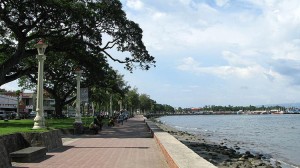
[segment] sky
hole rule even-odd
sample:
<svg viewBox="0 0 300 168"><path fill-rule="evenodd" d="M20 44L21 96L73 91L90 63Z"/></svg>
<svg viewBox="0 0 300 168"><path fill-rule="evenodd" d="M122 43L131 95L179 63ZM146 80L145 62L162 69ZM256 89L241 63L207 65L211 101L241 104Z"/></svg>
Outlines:
<svg viewBox="0 0 300 168"><path fill-rule="evenodd" d="M205 105L224 105L243 106L269 104L296 103L300 102L300 0L295 0L121 0L128 19L138 23L143 30L143 41L149 52L157 61L156 66L147 71L136 69L131 73L125 70L121 64L112 63L113 67L121 73L130 86L138 88L138 92L148 95L159 104L166 104L176 107L201 107ZM0 87L8 88L15 87L11 83ZM121 56L127 53L120 53L114 52L115 56Z"/></svg>

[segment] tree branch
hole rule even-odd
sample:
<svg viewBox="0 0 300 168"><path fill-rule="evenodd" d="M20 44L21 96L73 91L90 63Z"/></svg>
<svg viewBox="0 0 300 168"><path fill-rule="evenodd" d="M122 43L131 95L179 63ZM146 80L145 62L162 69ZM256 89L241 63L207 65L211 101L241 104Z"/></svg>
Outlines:
<svg viewBox="0 0 300 168"><path fill-rule="evenodd" d="M103 51L106 55L107 56L111 59L116 62L123 63L128 63L126 61L122 61L118 59L113 58L110 54L105 51Z"/></svg>
<svg viewBox="0 0 300 168"><path fill-rule="evenodd" d="M113 47L117 44L115 42L120 39L118 38L112 41L110 41L102 48L100 49L103 50L114 48ZM111 44L114 44L112 46L108 46Z"/></svg>

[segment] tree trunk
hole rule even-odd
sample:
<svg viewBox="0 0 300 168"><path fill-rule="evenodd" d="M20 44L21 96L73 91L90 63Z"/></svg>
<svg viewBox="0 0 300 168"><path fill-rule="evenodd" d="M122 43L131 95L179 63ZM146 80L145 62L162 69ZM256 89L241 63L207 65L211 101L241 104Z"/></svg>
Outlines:
<svg viewBox="0 0 300 168"><path fill-rule="evenodd" d="M55 115L58 116L62 116L62 115L63 105L64 107L62 100L58 98L56 98L55 101Z"/></svg>

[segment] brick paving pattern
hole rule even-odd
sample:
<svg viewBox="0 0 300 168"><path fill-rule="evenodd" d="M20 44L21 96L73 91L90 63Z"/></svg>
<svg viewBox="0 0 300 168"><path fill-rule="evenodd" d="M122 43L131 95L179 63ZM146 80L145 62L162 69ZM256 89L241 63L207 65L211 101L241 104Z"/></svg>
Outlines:
<svg viewBox="0 0 300 168"><path fill-rule="evenodd" d="M93 168L167 168L168 166L166 161L159 147L151 135L141 117L139 116L130 119L122 125L109 128L104 128L98 135L83 135L76 137L77 136L63 138L64 146L61 148L48 152L45 158L38 160L33 163L14 163L12 167L27 168Z"/></svg>

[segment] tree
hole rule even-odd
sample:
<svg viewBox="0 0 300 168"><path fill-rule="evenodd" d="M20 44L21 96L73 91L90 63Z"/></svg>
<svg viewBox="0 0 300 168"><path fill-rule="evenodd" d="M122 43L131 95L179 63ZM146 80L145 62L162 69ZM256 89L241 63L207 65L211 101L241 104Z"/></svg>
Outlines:
<svg viewBox="0 0 300 168"><path fill-rule="evenodd" d="M149 54L142 41L142 29L135 23L127 19L125 13L122 9L122 3L118 0L97 0L93 1L85 0L54 0L36 1L10 0L10 1L0 1L0 85L4 84L17 79L25 75L32 74L36 71L35 67L27 65L25 60L28 58L34 59L36 52L34 46L38 39L43 38L50 44L46 51L46 55L50 52L66 52L74 54L69 54L69 58L74 60L92 57L102 58L106 63L108 58L114 61L125 64L125 68L131 71L136 67L147 70L155 64L154 57ZM116 58L108 52L113 48L121 52L129 52L131 56L125 56L122 58ZM83 52L74 52L74 48L78 46ZM90 53L87 55L82 55L86 52Z"/></svg>
<svg viewBox="0 0 300 168"><path fill-rule="evenodd" d="M165 111L170 113L174 113L175 111L175 110L172 106L168 105L165 105Z"/></svg>
<svg viewBox="0 0 300 168"><path fill-rule="evenodd" d="M256 107L251 105L250 105L248 109L250 110L248 111L256 111Z"/></svg>
<svg viewBox="0 0 300 168"><path fill-rule="evenodd" d="M0 88L0 92L7 92L7 90Z"/></svg>
<svg viewBox="0 0 300 168"><path fill-rule="evenodd" d="M92 87L92 97L91 97L93 102L95 102L98 106L101 105L108 105L110 99L110 95L113 94L113 101L116 102L121 101L119 100L125 99L125 95L128 91L130 87L131 86L128 86L126 81L124 80L124 76L120 74L116 71L112 71L114 72L114 75L112 76L108 76L106 80L105 78L104 81L105 85L100 85L99 83L95 83ZM98 79L94 79L92 80L96 80Z"/></svg>
<svg viewBox="0 0 300 168"><path fill-rule="evenodd" d="M100 58L92 57L88 57L95 59L92 61L82 60L82 61L74 61L70 59L67 59L69 53L59 52L61 53L53 52L49 52L48 55L49 63L45 65L45 84L44 88L55 100L55 110L57 115L61 115L64 106L72 102L76 99L76 76L74 72L75 68L79 66L83 70L82 81L82 87L90 87L94 86L103 87L110 87L118 92L117 82L113 83L116 77L116 72L111 69L105 62L96 60ZM19 85L27 89L32 89L36 86L37 82L37 70L35 73L26 75L20 79ZM27 64L33 64L34 60L27 59Z"/></svg>
<svg viewBox="0 0 300 168"><path fill-rule="evenodd" d="M132 112L138 109L139 107L140 102L139 97L138 89L137 88L133 88L133 89L128 91L127 93L126 100L127 100L126 103L131 112Z"/></svg>
<svg viewBox="0 0 300 168"><path fill-rule="evenodd" d="M154 113L159 114L163 113L164 111L165 113L165 109L164 105L160 104L156 104L155 107Z"/></svg>
<svg viewBox="0 0 300 168"><path fill-rule="evenodd" d="M178 114L182 113L183 110L182 107L179 107L174 111Z"/></svg>
<svg viewBox="0 0 300 168"><path fill-rule="evenodd" d="M55 0L39 1L32 2L28 1L13 0L11 1L0 2L0 43L0 68L4 70L0 72L0 85L16 79L26 74L34 85L37 71L34 56L36 52L33 46L38 38L44 38L50 44L46 51L47 56L53 56L57 55L72 60L86 69L91 69L88 73L98 76L98 69L107 69L107 57L120 63L124 63L126 68L131 71L134 67L138 66L147 71L151 65L155 63L154 58L148 52L142 41L142 31L137 24L127 19L120 2L116 0L87 1L81 0L75 2L70 0L63 0L59 1ZM69 67L63 70L53 69L45 67L45 79L50 82L46 84L45 89L56 99L58 108L64 105L60 103L71 94L74 89L71 85L65 85L75 78L74 75L61 72L67 69L71 72L72 64L60 67ZM129 51L132 57L125 57L122 59L115 58L107 51L113 48L122 52ZM46 64L56 65L58 60L53 60L49 57ZM88 78L86 85L92 85L94 78ZM63 80L58 82L59 79L64 79L70 78L69 82ZM111 88L118 89L117 85L112 85ZM94 65L98 63L104 67L90 65ZM57 83L49 83L52 81Z"/></svg>
<svg viewBox="0 0 300 168"><path fill-rule="evenodd" d="M151 100L149 95L145 94L141 94L139 97L140 105L140 110L145 113L146 112L150 110L151 110L152 104L152 100Z"/></svg>

